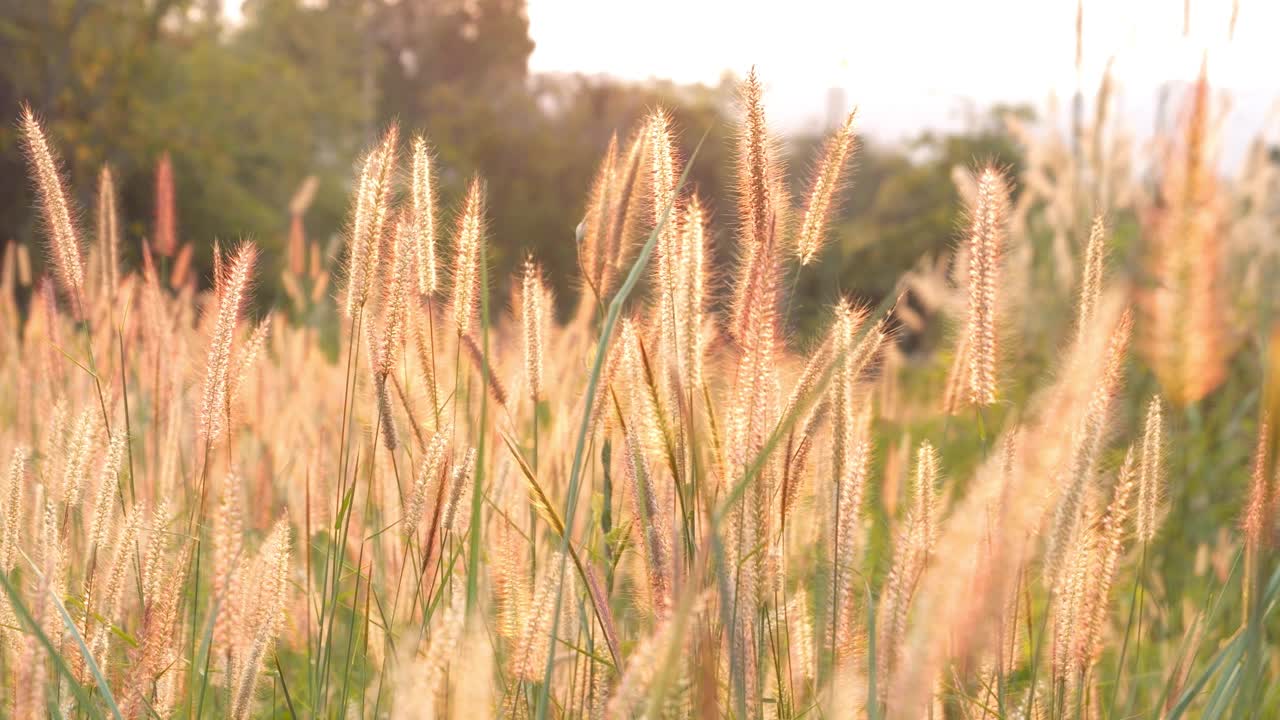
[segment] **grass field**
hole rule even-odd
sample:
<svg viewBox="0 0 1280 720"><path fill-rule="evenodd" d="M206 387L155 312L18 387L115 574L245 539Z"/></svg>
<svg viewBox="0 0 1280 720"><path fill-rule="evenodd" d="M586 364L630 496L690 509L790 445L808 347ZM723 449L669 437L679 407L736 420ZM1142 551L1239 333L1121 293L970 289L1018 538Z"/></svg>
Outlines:
<svg viewBox="0 0 1280 720"><path fill-rule="evenodd" d="M799 197L792 197L755 73L741 87L735 198L701 198L687 186L670 118L659 109L607 148L577 231L581 294L552 299L534 257L501 299L487 269L487 235L484 179L476 178L456 208L441 207L431 145L391 127L358 164L344 249L330 259L296 227L285 258L262 258L252 241L220 244L212 290L201 290L171 229L125 251L110 172L103 169L95 208L77 210L37 117L19 118L42 216L47 275L32 278L30 251L9 243L0 274L0 580L0 712L10 717L1047 718L1263 718L1279 713L1276 429L1265 419L1280 408L1270 344L1275 210L1275 164L1251 164L1233 181L1219 178L1212 157L1216 111L1206 76L1189 93L1179 122L1147 152L1152 177L1138 178L1099 117L1073 140L1012 126L1029 148L1026 172L1013 177L993 158L955 172L962 197L953 256L925 259L880 303L835 298L827 309L793 306L795 282L821 258L843 185L855 181L856 114L835 130ZM264 266L281 267L289 302L260 313L253 286ZM824 330L812 339L793 335L798 315L817 313ZM714 263L713 239L733 247L734 263Z"/></svg>

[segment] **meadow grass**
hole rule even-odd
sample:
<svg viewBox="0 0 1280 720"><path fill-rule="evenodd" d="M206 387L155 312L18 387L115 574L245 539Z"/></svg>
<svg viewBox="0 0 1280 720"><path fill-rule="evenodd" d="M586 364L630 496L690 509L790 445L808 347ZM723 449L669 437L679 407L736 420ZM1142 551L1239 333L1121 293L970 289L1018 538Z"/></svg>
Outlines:
<svg viewBox="0 0 1280 720"><path fill-rule="evenodd" d="M922 266L877 306L837 298L818 337L804 344L791 336L795 278L821 259L856 152L855 113L834 131L799 201L790 196L780 144L767 125L762 83L753 71L742 84L735 198L698 197L669 116L659 108L605 154L576 234L582 289L560 323L536 256L525 261L506 312L492 297L483 179L473 178L446 233L429 140L412 137L406 163L395 125L360 160L341 262L325 262L295 213L282 283L291 304L250 319L260 253L251 241L216 248L212 289L196 287L174 227L171 169L160 163L156 236L139 248L140 266L124 265L111 171L100 174L93 242L86 242L54 149L30 109L20 120L47 241L48 277L22 278L10 244L0 282L3 334L0 448L9 460L0 493L0 680L7 717L45 717L1016 718L1261 717L1280 710L1273 610L1280 597L1276 515L1280 490L1267 411L1276 395L1264 339L1254 362L1224 308L1229 222L1208 161L1207 79L1202 77L1163 162L1137 256L1145 277L1109 267L1110 218L1093 211L1051 271L1070 275L1064 284L1033 288L1045 263L1025 214L1045 188L984 163L957 176L965 198L955 250L938 274ZM1207 479L1251 477L1216 523L1218 540L1188 549L1181 532ZM950 333L940 346L908 351L903 341L937 325ZM1038 336L1054 359L1047 371L1024 350ZM717 264L711 240L731 238L735 261ZM1256 437L1251 473L1231 450ZM1042 307L1069 308L1046 332ZM326 352L325 332L339 334L338 353Z"/></svg>

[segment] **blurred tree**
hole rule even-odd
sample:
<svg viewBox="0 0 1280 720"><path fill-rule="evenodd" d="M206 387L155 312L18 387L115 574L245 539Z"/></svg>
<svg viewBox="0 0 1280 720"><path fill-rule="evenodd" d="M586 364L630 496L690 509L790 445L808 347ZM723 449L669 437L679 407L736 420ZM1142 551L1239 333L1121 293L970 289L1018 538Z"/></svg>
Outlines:
<svg viewBox="0 0 1280 720"><path fill-rule="evenodd" d="M443 198L456 201L471 174L479 174L487 186L492 284L501 299L517 264L530 251L543 263L558 298L576 297L577 258L573 239L593 174L614 131L623 141L650 108L666 106L685 131L686 157L706 129L713 133L700 155L693 184L722 198L723 147L725 88L679 87L670 84L636 85L605 78L567 75L527 76L527 59L533 49L523 0L434 0L413 2L382 0L373 4L368 20L369 43L378 50L366 56L378 66L365 71L378 76L378 114L386 122L396 119L407 132L425 131L439 155ZM567 311L569 302L560 302L560 311Z"/></svg>
<svg viewBox="0 0 1280 720"><path fill-rule="evenodd" d="M529 36L524 0L375 0L369 7L368 26L370 44L377 48L378 73L381 92L379 108L384 115L415 119L423 117L430 111L431 91L441 86L464 88L477 100L495 100L495 96L520 91L527 75L527 61L535 45Z"/></svg>
<svg viewBox="0 0 1280 720"><path fill-rule="evenodd" d="M117 177L124 179L129 173L123 165L133 159L138 134L126 132L139 118L137 105L144 88L155 87L163 66L159 44L167 15L186 9L180 1L102 3L83 0L50 0L43 2L0 0L0 117L0 175L5 178L8 191L0 194L0 224L6 233L27 238L33 230L32 197L27 191L25 162L18 144L15 120L22 102L28 102L50 121L48 130L63 153L72 184L84 199L91 190L97 167L103 160L119 165Z"/></svg>
<svg viewBox="0 0 1280 720"><path fill-rule="evenodd" d="M487 182L490 259L495 299L505 299L508 279L526 252L532 252L545 266L564 313L577 295L574 235L592 177L613 132L624 142L653 107L672 112L685 159L707 132L689 182L705 199L713 221L714 289L728 288L735 257L732 122L735 79L727 75L717 86L680 86L667 82L629 83L603 77L527 74L532 45L523 0L245 0L240 17L228 19L216 0L0 0L0 119L0 172L8 190L0 194L0 225L6 237L34 240L33 202L12 121L24 99L45 117L81 208L90 208L99 165L106 160L115 167L126 231L126 262L136 262L140 239L152 233L155 160L166 150L173 156L179 241L195 243L199 278L208 279L212 241L252 237L267 250L258 299L273 304L288 219L287 203L305 177L317 177L317 194L304 219L307 235L335 254L348 211L353 162L387 124L397 120L406 135L425 131L438 152L442 201L450 209L473 173ZM948 250L955 237L956 194L950 168L989 158L1017 167L1018 153L993 112L958 133L926 133L902 149L865 144L824 257L799 276L795 315L810 317L842 291L874 300L892 291L894 279L923 255ZM823 138L809 135L791 144L792 168L808 167ZM804 173L793 173L797 200L802 200ZM453 234L446 211L445 243Z"/></svg>
<svg viewBox="0 0 1280 720"><path fill-rule="evenodd" d="M194 242L204 278L208 274L212 241L252 237L270 250L279 247L287 223L286 203L298 184L311 173L323 179L310 223L332 232L342 220L351 159L370 111L362 103L334 101L358 96L360 69L347 55L333 50L357 42L359 3L256 0L246 3L244 27L227 28L214 3L173 0L122 0L106 3L77 0L50 0L44 4L5 0L0 5L0 30L8 41L0 45L0 116L16 119L21 101L29 102L44 118L63 156L71 186L82 208L90 208L98 168L104 160L115 167L126 231L125 256L136 258L139 239L152 233L154 163L163 151L171 152L176 184L179 242ZM20 238L33 239L32 201L26 183L20 181L0 197L0 224ZM25 178L27 171L10 121L0 123L0 170L7 179ZM82 222L87 239L93 223Z"/></svg>

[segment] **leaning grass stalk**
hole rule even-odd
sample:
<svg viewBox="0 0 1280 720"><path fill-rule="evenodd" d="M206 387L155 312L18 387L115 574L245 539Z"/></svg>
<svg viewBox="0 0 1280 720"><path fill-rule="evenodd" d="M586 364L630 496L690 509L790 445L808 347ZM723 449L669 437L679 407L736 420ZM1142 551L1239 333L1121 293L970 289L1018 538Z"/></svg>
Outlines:
<svg viewBox="0 0 1280 720"><path fill-rule="evenodd" d="M575 443L563 516L566 529L560 541L559 562L562 568L567 561L568 549L573 532L583 463L585 442L590 423L590 408L597 391L610 339L624 304L638 282L657 242L658 232L656 227L640 251L626 279L610 304L600 338L585 397L585 407ZM543 687L539 695L536 711L536 720L545 720L548 709L551 677L554 667L553 657L548 657L545 669ZM691 155L676 189L677 195L687 180L689 171L706 137L706 132ZM558 627L563 586L558 584L551 632L554 637ZM672 219L673 207L669 204L659 218L659 227Z"/></svg>
<svg viewBox="0 0 1280 720"><path fill-rule="evenodd" d="M491 373L486 375L481 393L480 430L476 450L476 460L471 497L469 532L469 552L467 568L466 607L468 616L475 612L479 601L481 514L486 453L488 418L488 389L493 380ZM480 297L480 326L482 345L481 359L483 367L489 368L489 285L486 243L479 242L478 254ZM557 601L557 613L560 606ZM553 629L552 638L556 637Z"/></svg>

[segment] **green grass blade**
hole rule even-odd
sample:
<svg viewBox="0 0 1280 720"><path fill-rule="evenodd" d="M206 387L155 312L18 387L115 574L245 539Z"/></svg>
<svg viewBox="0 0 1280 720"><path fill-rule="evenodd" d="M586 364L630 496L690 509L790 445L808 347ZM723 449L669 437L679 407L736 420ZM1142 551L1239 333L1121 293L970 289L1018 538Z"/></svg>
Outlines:
<svg viewBox="0 0 1280 720"><path fill-rule="evenodd" d="M113 717L119 720L123 720L109 686L71 617L63 604L50 587L48 592L58 611L67 630L75 640L80 651L87 665L94 677L99 690Z"/></svg>
<svg viewBox="0 0 1280 720"><path fill-rule="evenodd" d="M633 264L624 282L610 303L607 316L599 340L595 359L584 399L584 407L575 446L563 518L566 528L558 551L562 581L558 584L550 633L553 638L557 634L563 594L563 571L567 560L569 539L572 535L581 479L584 453L594 399L599 388L599 383L613 330L620 315L622 307L637 284L655 248L660 230L671 218L675 204L668 203ZM554 654L549 652L537 705L537 720L545 720L548 707L551 680L554 667ZM709 128L703 135L686 164L672 197L677 197L687 181L691 169L709 132Z"/></svg>
<svg viewBox="0 0 1280 720"><path fill-rule="evenodd" d="M482 379L480 420L478 425L480 429L476 452L476 462L472 480L473 484L470 511L470 527L474 530L470 533L467 566L466 607L469 618L478 604L478 583L479 573L481 509L484 497L483 488L486 451L488 400L488 386L491 381L490 373L481 372ZM480 297L481 325L481 355L483 368L489 366L488 350L489 346L489 289L486 242L479 244L479 270L481 285Z"/></svg>
<svg viewBox="0 0 1280 720"><path fill-rule="evenodd" d="M35 620L18 592L10 582L5 573L0 572L0 581L19 620L28 627L48 653L59 673L65 677L81 708L95 718L101 718L102 714L71 672L65 661ZM121 717L117 709L114 717ZM62 612L65 618L65 608Z"/></svg>

